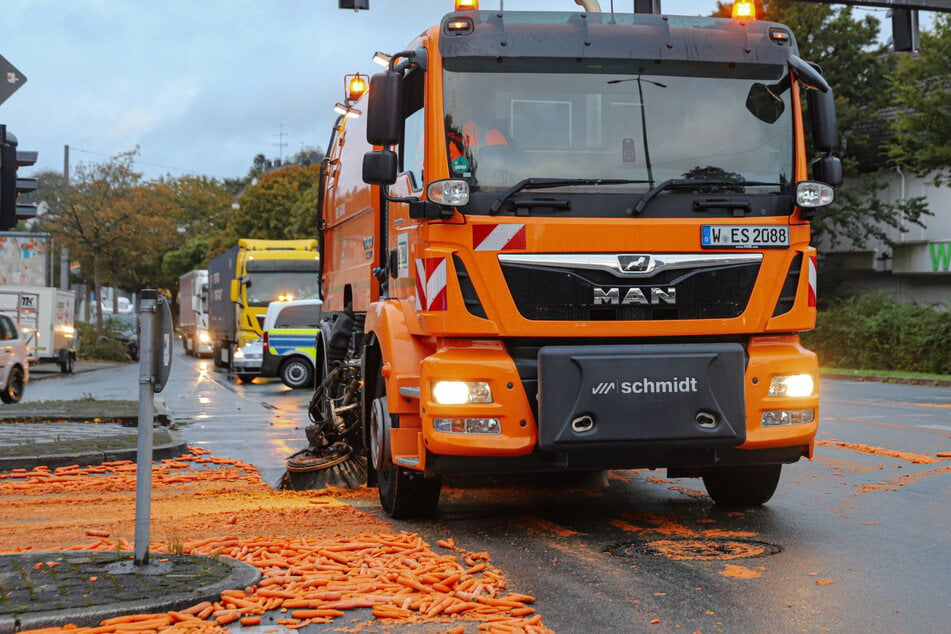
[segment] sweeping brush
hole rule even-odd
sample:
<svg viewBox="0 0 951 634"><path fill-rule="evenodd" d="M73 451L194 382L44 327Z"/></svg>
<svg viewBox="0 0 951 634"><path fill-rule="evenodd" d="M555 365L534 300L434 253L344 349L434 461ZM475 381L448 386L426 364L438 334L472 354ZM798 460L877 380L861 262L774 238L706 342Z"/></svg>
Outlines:
<svg viewBox="0 0 951 634"><path fill-rule="evenodd" d="M330 486L345 488L355 488L367 483L367 461L365 457L354 454L353 449L345 443L337 442L321 448L308 447L290 456L285 462L286 471L282 478L278 488L298 491L324 488Z"/></svg>

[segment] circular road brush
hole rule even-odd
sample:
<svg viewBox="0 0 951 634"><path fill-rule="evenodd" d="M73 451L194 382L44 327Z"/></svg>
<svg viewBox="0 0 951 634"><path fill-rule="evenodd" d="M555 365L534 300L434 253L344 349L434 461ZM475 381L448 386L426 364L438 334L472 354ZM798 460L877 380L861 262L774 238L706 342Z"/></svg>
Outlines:
<svg viewBox="0 0 951 634"><path fill-rule="evenodd" d="M300 490L319 489L329 486L344 488L356 488L367 482L367 462L365 457L354 455L353 450L347 443L337 442L318 449L311 446L295 453L285 461L286 471L281 480L279 489Z"/></svg>

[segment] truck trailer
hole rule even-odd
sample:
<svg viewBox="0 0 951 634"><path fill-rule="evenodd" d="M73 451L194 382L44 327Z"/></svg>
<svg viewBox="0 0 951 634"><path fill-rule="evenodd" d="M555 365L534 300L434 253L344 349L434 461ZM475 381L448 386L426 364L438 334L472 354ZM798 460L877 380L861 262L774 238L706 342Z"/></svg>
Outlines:
<svg viewBox="0 0 951 634"><path fill-rule="evenodd" d="M26 344L30 364L47 363L57 363L62 373L73 373L76 356L76 341L75 318L76 296L74 291L63 291L52 287L14 286L0 286L0 311L16 320Z"/></svg>
<svg viewBox="0 0 951 634"><path fill-rule="evenodd" d="M832 91L818 68L799 57L795 36L785 25L744 17L729 19L601 11L596 0L584 0L582 13L455 10L390 57L388 69L372 77L368 93L339 105L321 181L320 232L324 320L317 343L318 388L311 409L308 450L288 459L288 487L315 486L323 472L365 459L385 512L394 517L422 516L435 511L444 474L501 474L641 468L666 469L670 477L701 477L711 498L720 505L759 505L771 499L784 465L812 455L818 419L818 358L799 341L816 320L816 251L810 244L810 218L832 200L841 175Z"/></svg>
<svg viewBox="0 0 951 634"><path fill-rule="evenodd" d="M272 301L318 297L319 256L316 239L282 240L240 239L238 244L211 260L208 266L209 282L209 328L215 365L221 368L231 367L234 350L262 336L262 324L268 304Z"/></svg>
<svg viewBox="0 0 951 634"><path fill-rule="evenodd" d="M199 357L212 354L213 350L211 337L209 333L208 300L208 270L194 270L180 276L179 295L179 327L185 353L191 356Z"/></svg>

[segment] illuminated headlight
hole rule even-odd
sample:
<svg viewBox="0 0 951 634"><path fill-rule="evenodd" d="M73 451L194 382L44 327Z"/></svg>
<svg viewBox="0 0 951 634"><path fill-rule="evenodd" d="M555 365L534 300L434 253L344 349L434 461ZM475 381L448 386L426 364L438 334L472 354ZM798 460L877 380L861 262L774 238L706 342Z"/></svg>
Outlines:
<svg viewBox="0 0 951 634"><path fill-rule="evenodd" d="M768 396L773 397L807 397L812 395L814 390L814 381L811 375L807 374L800 374L796 375L778 376L772 378L769 387Z"/></svg>
<svg viewBox="0 0 951 634"><path fill-rule="evenodd" d="M244 349L238 348L234 353L233 358L237 360L238 359L243 359L245 358L245 354L243 350Z"/></svg>
<svg viewBox="0 0 951 634"><path fill-rule="evenodd" d="M765 427L780 426L798 424L805 424L813 422L814 418L814 410L809 409L807 410L772 410L764 412L761 419L761 426Z"/></svg>
<svg viewBox="0 0 951 634"><path fill-rule="evenodd" d="M812 181L805 181L797 183L796 194L796 203L801 207L815 208L825 206L831 204L834 200L834 191L832 187L824 183Z"/></svg>
<svg viewBox="0 0 951 634"><path fill-rule="evenodd" d="M443 432L456 433L491 434L501 434L501 426L499 420L495 418L435 418L433 421L435 431Z"/></svg>
<svg viewBox="0 0 951 634"><path fill-rule="evenodd" d="M470 403L493 403L490 385L483 381L437 381L432 384L432 395L435 402L442 405L454 405Z"/></svg>
<svg viewBox="0 0 951 634"><path fill-rule="evenodd" d="M210 336L207 331L200 331L198 337L200 343L205 344L210 344L211 340Z"/></svg>
<svg viewBox="0 0 951 634"><path fill-rule="evenodd" d="M464 206L468 204L469 200L469 186L467 181L454 179L436 181L430 184L427 189L427 196L430 201L437 204L449 206Z"/></svg>

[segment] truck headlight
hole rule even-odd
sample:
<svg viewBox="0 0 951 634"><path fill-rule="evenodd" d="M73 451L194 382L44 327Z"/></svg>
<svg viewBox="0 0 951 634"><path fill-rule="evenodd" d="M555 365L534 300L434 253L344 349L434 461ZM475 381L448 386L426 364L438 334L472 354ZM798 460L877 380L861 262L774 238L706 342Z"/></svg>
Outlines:
<svg viewBox="0 0 951 634"><path fill-rule="evenodd" d="M454 405L470 403L493 403L491 390L487 381L470 381L440 380L432 383L432 395L435 402L442 405Z"/></svg>
<svg viewBox="0 0 951 634"><path fill-rule="evenodd" d="M205 344L210 344L211 340L210 336L207 331L200 331L198 335L198 339L200 343Z"/></svg>
<svg viewBox="0 0 951 634"><path fill-rule="evenodd" d="M768 392L768 396L773 397L807 397L813 395L814 389L814 378L809 374L798 374L796 375L775 376L771 380Z"/></svg>

